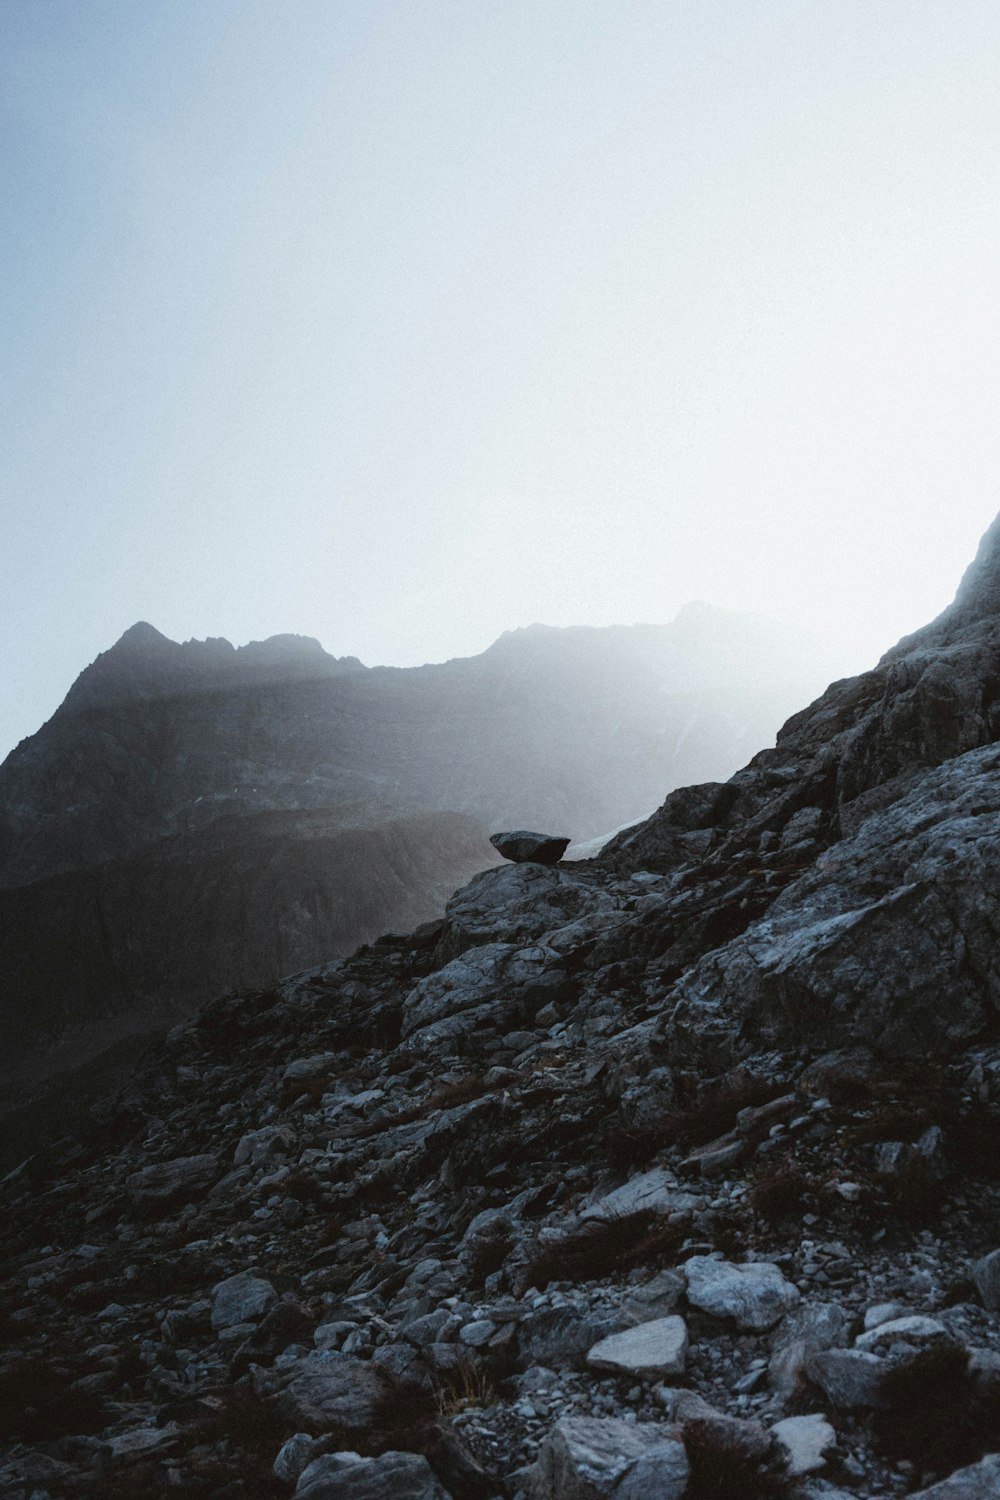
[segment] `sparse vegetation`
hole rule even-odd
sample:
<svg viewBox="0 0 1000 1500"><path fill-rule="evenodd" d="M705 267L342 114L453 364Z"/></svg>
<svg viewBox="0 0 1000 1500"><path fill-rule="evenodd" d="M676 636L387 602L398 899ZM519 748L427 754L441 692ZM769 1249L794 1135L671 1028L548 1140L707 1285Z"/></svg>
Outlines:
<svg viewBox="0 0 1000 1500"><path fill-rule="evenodd" d="M771 1447L749 1441L737 1422L712 1418L685 1423L684 1440L691 1467L691 1477L683 1500L778 1500L789 1492L784 1463Z"/></svg>
<svg viewBox="0 0 1000 1500"><path fill-rule="evenodd" d="M942 1344L922 1351L887 1374L882 1386L883 1409L876 1415L876 1431L885 1453L895 1461L906 1460L926 1471L944 1475L1000 1447L1000 1381L994 1379L977 1380L971 1371L968 1352L958 1344Z"/></svg>

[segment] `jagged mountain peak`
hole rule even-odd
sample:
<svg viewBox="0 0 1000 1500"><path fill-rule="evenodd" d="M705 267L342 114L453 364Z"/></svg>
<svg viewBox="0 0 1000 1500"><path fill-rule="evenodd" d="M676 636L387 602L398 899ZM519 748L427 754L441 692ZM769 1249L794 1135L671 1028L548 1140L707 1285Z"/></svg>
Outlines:
<svg viewBox="0 0 1000 1500"><path fill-rule="evenodd" d="M143 649L154 646L175 644L148 621L140 620L127 629L110 649L113 651Z"/></svg>
<svg viewBox="0 0 1000 1500"><path fill-rule="evenodd" d="M316 638L293 634L280 634L238 647L222 636L176 642L145 621L138 621L125 632L112 647L101 653L78 677L59 712L106 705L117 701L143 699L294 679L322 678L366 670L356 657L336 658L327 653Z"/></svg>

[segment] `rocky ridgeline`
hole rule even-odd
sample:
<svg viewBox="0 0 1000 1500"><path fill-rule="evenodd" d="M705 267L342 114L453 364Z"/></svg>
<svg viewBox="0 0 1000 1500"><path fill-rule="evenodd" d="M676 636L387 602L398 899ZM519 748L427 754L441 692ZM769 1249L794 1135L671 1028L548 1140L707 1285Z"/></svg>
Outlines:
<svg viewBox="0 0 1000 1500"><path fill-rule="evenodd" d="M264 990L227 996L175 1028L122 1096L89 1113L75 1134L30 1158L4 1182L3 1497L295 1496L295 1500L765 1500L827 1500L920 1493L924 1500L983 1500L1000 1494L1000 1043L997 1025L1000 813L1000 525L988 537L951 610L860 679L837 684L731 783L687 789L595 863L506 865L479 875L451 899L445 918Z"/></svg>

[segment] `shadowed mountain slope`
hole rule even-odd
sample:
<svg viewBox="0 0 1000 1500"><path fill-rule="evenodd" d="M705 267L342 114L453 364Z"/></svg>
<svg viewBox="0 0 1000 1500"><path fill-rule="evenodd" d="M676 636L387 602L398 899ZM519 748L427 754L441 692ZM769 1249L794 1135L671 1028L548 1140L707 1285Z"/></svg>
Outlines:
<svg viewBox="0 0 1000 1500"><path fill-rule="evenodd" d="M146 1055L128 1088L2 1182L7 1355L0 1357L0 1401L12 1443L0 1453L0 1485L76 1495L293 1495L295 1500L409 1493L427 1500L610 1500L651 1495L678 1500L862 1500L908 1492L927 1500L989 1500L1000 1485L1000 749L996 705L1000 636L1000 522L990 530L952 608L860 677L835 684L730 782L687 787L595 861L486 869L451 897L442 920L282 981L215 1000Z"/></svg>
<svg viewBox="0 0 1000 1500"><path fill-rule="evenodd" d="M511 632L481 656L415 669L366 669L354 658L332 658L314 640L285 635L237 649L221 639L176 644L141 622L83 672L54 716L0 766L0 1086L10 1106L57 1068L71 1068L130 1031L166 1024L225 987L273 983L281 974L347 951L386 928L406 927L438 913L454 887L498 858L485 837L492 827L533 825L586 837L640 816L676 781L732 768L749 745L772 733L806 680L822 680L815 657L766 622L690 605L671 626Z"/></svg>

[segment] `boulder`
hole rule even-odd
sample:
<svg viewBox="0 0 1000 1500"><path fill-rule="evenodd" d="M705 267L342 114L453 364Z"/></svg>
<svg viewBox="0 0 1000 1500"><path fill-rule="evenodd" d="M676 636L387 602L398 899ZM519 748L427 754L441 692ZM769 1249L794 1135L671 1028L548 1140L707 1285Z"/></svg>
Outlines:
<svg viewBox="0 0 1000 1500"><path fill-rule="evenodd" d="M834 1348L813 1354L807 1358L805 1369L806 1377L823 1392L834 1406L842 1410L851 1410L873 1408L879 1406L882 1381L889 1366L887 1362L863 1350Z"/></svg>
<svg viewBox="0 0 1000 1500"><path fill-rule="evenodd" d="M777 1330L768 1367L770 1385L778 1396L786 1400L798 1391L805 1379L806 1365L813 1354L842 1345L846 1342L850 1319L844 1310L836 1303L813 1303L803 1306L789 1321L789 1326L783 1326Z"/></svg>
<svg viewBox="0 0 1000 1500"><path fill-rule="evenodd" d="M353 1436L367 1431L377 1420L380 1403L385 1399L388 1388L386 1377L375 1367L352 1356L323 1353L310 1355L296 1362L291 1378L278 1398L278 1409L284 1421L295 1429L315 1436L331 1433Z"/></svg>
<svg viewBox="0 0 1000 1500"><path fill-rule="evenodd" d="M219 1283L213 1288L212 1327L217 1331L245 1323L252 1323L264 1317L277 1301L277 1295L271 1282L247 1273L241 1273Z"/></svg>
<svg viewBox="0 0 1000 1500"><path fill-rule="evenodd" d="M535 863L552 866L558 863L571 841L568 837L548 835L522 830L508 832L499 832L490 836L490 842L504 858L514 863Z"/></svg>
<svg viewBox="0 0 1000 1500"><path fill-rule="evenodd" d="M739 1328L750 1331L767 1331L801 1301L797 1287L788 1282L776 1265L763 1262L736 1264L706 1256L695 1256L685 1262L683 1269L687 1278L687 1297L692 1305L716 1317L734 1321Z"/></svg>
<svg viewBox="0 0 1000 1500"><path fill-rule="evenodd" d="M893 1344L900 1343L920 1348L950 1338L948 1330L938 1320L922 1315L911 1315L882 1322L858 1336L855 1342L856 1348L870 1353L890 1348Z"/></svg>
<svg viewBox="0 0 1000 1500"><path fill-rule="evenodd" d="M218 1159L212 1154L200 1154L152 1164L130 1175L126 1181L126 1190L135 1208L144 1213L156 1212L199 1197L212 1183L218 1168Z"/></svg>
<svg viewBox="0 0 1000 1500"><path fill-rule="evenodd" d="M531 1309L518 1324L519 1362L523 1368L539 1365L554 1369L582 1364L585 1357L592 1348L612 1335L619 1333L626 1319L616 1311L556 1306Z"/></svg>
<svg viewBox="0 0 1000 1500"><path fill-rule="evenodd" d="M449 1500L448 1493L439 1482L425 1457L417 1454L391 1451L374 1458L363 1458L353 1453L327 1454L316 1459L303 1470L294 1493L294 1500Z"/></svg>
<svg viewBox="0 0 1000 1500"><path fill-rule="evenodd" d="M942 1481L914 1494L911 1500L995 1500L1000 1493L1000 1454L989 1454L977 1463L958 1470Z"/></svg>
<svg viewBox="0 0 1000 1500"><path fill-rule="evenodd" d="M660 1500L680 1500L689 1479L689 1463L676 1429L656 1424L630 1424L615 1418L572 1417L561 1420L547 1435L525 1488L530 1500L631 1500L647 1500L654 1495Z"/></svg>
<svg viewBox="0 0 1000 1500"><path fill-rule="evenodd" d="M590 1368L622 1375L668 1378L684 1375L688 1345L687 1329L683 1317L666 1316L603 1339L588 1352L587 1363Z"/></svg>

